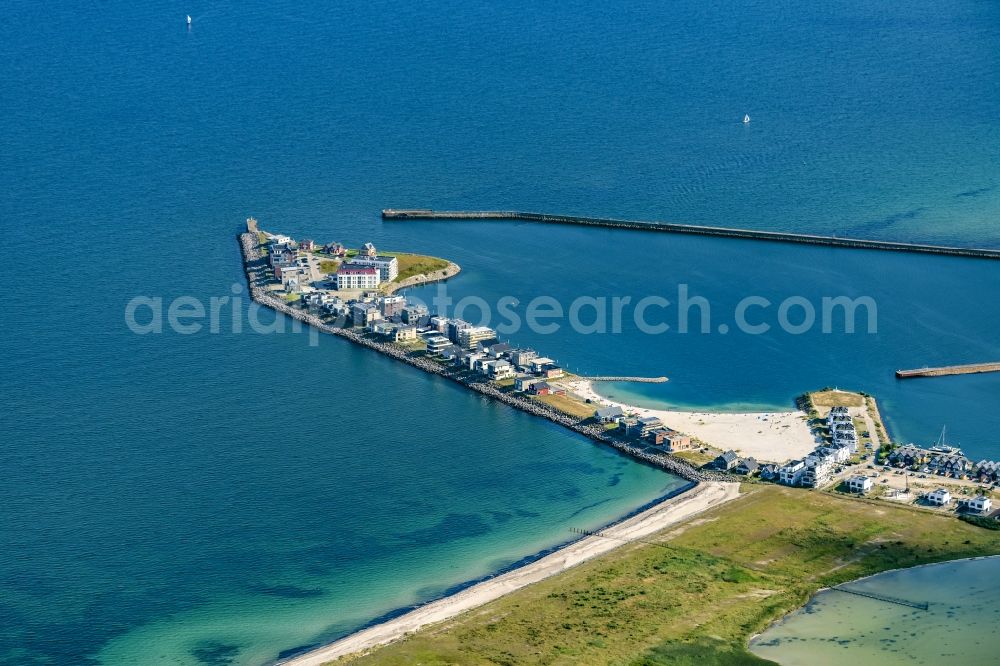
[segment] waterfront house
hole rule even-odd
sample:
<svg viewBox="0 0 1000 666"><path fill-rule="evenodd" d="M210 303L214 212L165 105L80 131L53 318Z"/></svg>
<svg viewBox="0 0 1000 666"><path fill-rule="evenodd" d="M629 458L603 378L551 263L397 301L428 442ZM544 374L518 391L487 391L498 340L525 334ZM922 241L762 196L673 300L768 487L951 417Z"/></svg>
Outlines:
<svg viewBox="0 0 1000 666"><path fill-rule="evenodd" d="M477 370L477 365L483 358L483 354L476 352L468 352L463 358L464 363L466 368L470 370Z"/></svg>
<svg viewBox="0 0 1000 666"><path fill-rule="evenodd" d="M846 480L846 486L849 492L863 494L871 490L874 484L872 478L861 475L857 475L851 477Z"/></svg>
<svg viewBox="0 0 1000 666"><path fill-rule="evenodd" d="M438 335L430 335L425 338L428 353L432 355L439 355L447 348L455 346L445 337Z"/></svg>
<svg viewBox="0 0 1000 666"><path fill-rule="evenodd" d="M818 455L831 460L835 463L843 463L850 459L853 452L851 448L848 444L843 444L839 445L826 445L818 447L814 452Z"/></svg>
<svg viewBox="0 0 1000 666"><path fill-rule="evenodd" d="M969 473L972 469L972 462L964 456L956 454L941 455L933 456L927 464L927 466L932 473L959 478Z"/></svg>
<svg viewBox="0 0 1000 666"><path fill-rule="evenodd" d="M299 241L298 246L301 251L310 252L315 251L315 244L313 240L309 239L306 239Z"/></svg>
<svg viewBox="0 0 1000 666"><path fill-rule="evenodd" d="M763 480L772 481L778 478L779 474L779 466L775 464L765 464L760 467L760 478Z"/></svg>
<svg viewBox="0 0 1000 666"><path fill-rule="evenodd" d="M528 363L532 372L537 373L541 373L545 367L554 363L553 359L545 357L537 357L531 359Z"/></svg>
<svg viewBox="0 0 1000 666"><path fill-rule="evenodd" d="M347 263L341 265L334 276L337 290L346 290L369 289L378 287L380 281L378 271L371 267L357 265L355 264Z"/></svg>
<svg viewBox="0 0 1000 666"><path fill-rule="evenodd" d="M536 395L549 395L553 393L553 387L546 382L542 381L534 384L530 387L530 392Z"/></svg>
<svg viewBox="0 0 1000 666"><path fill-rule="evenodd" d="M366 242L362 248L357 252L359 257L373 258L377 256L377 251L374 245L370 242Z"/></svg>
<svg viewBox="0 0 1000 666"><path fill-rule="evenodd" d="M608 423L617 422L625 416L624 412L620 406L609 406L608 407L598 408L595 412L595 419L602 423Z"/></svg>
<svg viewBox="0 0 1000 666"><path fill-rule="evenodd" d="M493 340L496 338L496 333L493 329L483 326L469 326L460 329L457 334L457 344L466 349L474 349L482 342Z"/></svg>
<svg viewBox="0 0 1000 666"><path fill-rule="evenodd" d="M754 475L760 467L757 461L752 457L745 458L742 458L732 470L738 474L749 476Z"/></svg>
<svg viewBox="0 0 1000 666"><path fill-rule="evenodd" d="M454 343L459 344L459 332L466 328L471 328L472 324L459 319L454 319L452 320L448 320L447 327L447 337Z"/></svg>
<svg viewBox="0 0 1000 666"><path fill-rule="evenodd" d="M351 318L354 326L359 327L367 327L375 321L381 318L381 314L375 305L370 303L354 303L351 307Z"/></svg>
<svg viewBox="0 0 1000 666"><path fill-rule="evenodd" d="M533 350L529 349L517 349L511 351L509 355L511 362L515 364L518 368L525 369L530 369L530 361L538 357L537 353Z"/></svg>
<svg viewBox="0 0 1000 666"><path fill-rule="evenodd" d="M832 428L835 424L840 423L851 422L852 418L847 407L841 406L834 406L830 411L827 417L827 423Z"/></svg>
<svg viewBox="0 0 1000 666"><path fill-rule="evenodd" d="M423 318L428 316L429 314L428 308L422 304L411 303L402 308L401 311L402 320L408 324L415 325Z"/></svg>
<svg viewBox="0 0 1000 666"><path fill-rule="evenodd" d="M313 308L322 308L330 305L339 299L326 292L314 292L303 295L302 299L304 304L308 307Z"/></svg>
<svg viewBox="0 0 1000 666"><path fill-rule="evenodd" d="M912 445L905 445L895 449L888 455L888 460L890 464L901 467L911 467L925 463L928 460L929 452Z"/></svg>
<svg viewBox="0 0 1000 666"><path fill-rule="evenodd" d="M639 422L641 430L640 432L640 436L645 437L652 431L663 426L662 422L657 416L647 416L645 417L640 417Z"/></svg>
<svg viewBox="0 0 1000 666"><path fill-rule="evenodd" d="M429 318L429 326L440 334L447 335L448 329L449 319L438 315L436 315Z"/></svg>
<svg viewBox="0 0 1000 666"><path fill-rule="evenodd" d="M502 359L498 359L491 362L488 374L490 378L498 381L513 378L515 374L514 366L507 361Z"/></svg>
<svg viewBox="0 0 1000 666"><path fill-rule="evenodd" d="M394 342L399 343L409 343L417 340L417 331L415 326L405 325L396 327L394 333Z"/></svg>
<svg viewBox="0 0 1000 666"><path fill-rule="evenodd" d="M350 315L351 307L342 300L338 298L334 298L331 302L321 307L326 313L335 317L345 317Z"/></svg>
<svg viewBox="0 0 1000 666"><path fill-rule="evenodd" d="M529 390L534 384L542 382L542 379L534 376L523 375L515 377L515 390L524 392Z"/></svg>
<svg viewBox="0 0 1000 666"><path fill-rule="evenodd" d="M482 342L477 343L477 350L493 358L499 358L503 356L511 349L510 345L494 340Z"/></svg>
<svg viewBox="0 0 1000 666"><path fill-rule="evenodd" d="M330 256L339 257L344 257L346 254L346 249L341 243L328 243L323 246L322 252Z"/></svg>
<svg viewBox="0 0 1000 666"><path fill-rule="evenodd" d="M994 461L982 460L975 464L975 475L981 483L995 483L1000 481L1000 463Z"/></svg>
<svg viewBox="0 0 1000 666"><path fill-rule="evenodd" d="M736 467L739 463L739 457L734 450L728 450L716 457L712 464L714 468L724 471L729 471Z"/></svg>
<svg viewBox="0 0 1000 666"><path fill-rule="evenodd" d="M294 264L297 254L297 252L291 244L283 243L272 243L269 248L269 261L272 268L276 267L283 264Z"/></svg>
<svg viewBox="0 0 1000 666"><path fill-rule="evenodd" d="M558 366L550 364L544 367L541 372L542 376L543 376L549 379L553 379L561 377L565 374L562 368Z"/></svg>
<svg viewBox="0 0 1000 666"><path fill-rule="evenodd" d="M280 264L274 267L275 276L281 283L283 289L290 293L299 291L304 282L301 268L294 264Z"/></svg>
<svg viewBox="0 0 1000 666"><path fill-rule="evenodd" d="M806 468L806 463L802 460L793 460L780 467L778 475L779 482L785 485L794 486L798 485L803 474Z"/></svg>
<svg viewBox="0 0 1000 666"><path fill-rule="evenodd" d="M392 282L398 275L399 271L397 258L393 256L376 256L358 255L352 259L352 263L378 269L381 282Z"/></svg>
<svg viewBox="0 0 1000 666"><path fill-rule="evenodd" d="M402 313L407 304L405 297L398 295L390 295L388 296L381 296L375 300L384 318L390 318Z"/></svg>
<svg viewBox="0 0 1000 666"><path fill-rule="evenodd" d="M946 506L951 502L952 498L950 492L943 488L940 488L927 494L926 499L928 503L937 506Z"/></svg>
<svg viewBox="0 0 1000 666"><path fill-rule="evenodd" d="M457 360L463 352L457 345L449 344L438 352L443 359L451 361Z"/></svg>
<svg viewBox="0 0 1000 666"><path fill-rule="evenodd" d="M691 448L691 438L665 426L660 426L647 431L645 436L654 446L662 446L668 452L674 452Z"/></svg>
<svg viewBox="0 0 1000 666"><path fill-rule="evenodd" d="M625 436L630 438L639 437L641 433L641 427L638 418L632 417L625 417L619 421L619 428Z"/></svg>

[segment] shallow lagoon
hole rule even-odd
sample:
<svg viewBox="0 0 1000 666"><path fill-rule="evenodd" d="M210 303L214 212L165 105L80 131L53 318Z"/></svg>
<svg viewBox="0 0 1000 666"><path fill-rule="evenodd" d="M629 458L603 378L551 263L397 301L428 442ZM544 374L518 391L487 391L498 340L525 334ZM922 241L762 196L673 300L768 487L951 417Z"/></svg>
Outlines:
<svg viewBox="0 0 1000 666"><path fill-rule="evenodd" d="M751 652L785 666L839 664L850 663L855 666L906 664L996 664L1000 641L995 631L1000 615L1000 557L949 562L889 572L846 584L849 589L929 603L927 611L832 590L821 591L803 608L768 630L751 642Z"/></svg>

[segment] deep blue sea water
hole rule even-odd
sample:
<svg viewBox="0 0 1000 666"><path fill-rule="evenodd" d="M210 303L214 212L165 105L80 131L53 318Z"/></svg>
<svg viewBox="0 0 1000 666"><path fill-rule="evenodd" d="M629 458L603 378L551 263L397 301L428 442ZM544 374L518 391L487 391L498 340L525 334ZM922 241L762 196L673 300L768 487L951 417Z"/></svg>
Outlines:
<svg viewBox="0 0 1000 666"><path fill-rule="evenodd" d="M30 3L17 0L5 6L5 36L0 42L0 224L9 252L0 267L9 294L0 329L4 402L0 451L0 663L266 663L285 650L335 637L395 608L419 602L571 537L570 528L599 525L675 488L677 482L560 430L337 340L309 347L307 334L233 334L228 313L219 334L133 336L124 324L124 306L134 295L223 297L242 281L234 234L249 214L277 232L444 255L464 266L448 293L517 298L674 294L681 282L710 299L723 321L743 296L871 295L879 304L878 334L642 334L628 326L616 335L519 332L512 339L538 347L581 373L668 374L667 385L609 387L617 396L691 407L787 407L802 390L833 384L876 393L896 437L930 441L944 423L970 455L998 457L998 375L897 383L895 368L1000 359L997 269L992 263L522 224L380 222L381 207L516 208L968 245L1000 246L1000 88L1000 7L974 1L871 3L854 0L799 6L766 2L586 4L404 3Z"/></svg>

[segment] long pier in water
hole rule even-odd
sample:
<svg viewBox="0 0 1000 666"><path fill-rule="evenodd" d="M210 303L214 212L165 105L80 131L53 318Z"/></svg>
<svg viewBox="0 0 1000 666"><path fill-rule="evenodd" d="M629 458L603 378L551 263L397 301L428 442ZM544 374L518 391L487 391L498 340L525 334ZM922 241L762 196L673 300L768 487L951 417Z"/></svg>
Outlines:
<svg viewBox="0 0 1000 666"><path fill-rule="evenodd" d="M959 365L906 370L896 370L896 377L902 379L909 378L941 376L1000 372L1000 362L986 363Z"/></svg>
<svg viewBox="0 0 1000 666"><path fill-rule="evenodd" d="M668 378L664 376L654 377L619 376L593 376L585 377L581 376L580 378L592 382L624 382L647 383L664 383L668 381Z"/></svg>
<svg viewBox="0 0 1000 666"><path fill-rule="evenodd" d="M610 218L599 218L516 211L439 211L428 209L384 209L381 217L386 220L514 220L674 233L747 239L837 247L945 255L985 259L1000 259L1000 249L955 247L805 234L660 222L633 221Z"/></svg>
<svg viewBox="0 0 1000 666"><path fill-rule="evenodd" d="M850 594L884 602L918 609L926 611L929 610L929 603L925 602L918 602L882 594L849 589L842 586L833 586L831 589Z"/></svg>

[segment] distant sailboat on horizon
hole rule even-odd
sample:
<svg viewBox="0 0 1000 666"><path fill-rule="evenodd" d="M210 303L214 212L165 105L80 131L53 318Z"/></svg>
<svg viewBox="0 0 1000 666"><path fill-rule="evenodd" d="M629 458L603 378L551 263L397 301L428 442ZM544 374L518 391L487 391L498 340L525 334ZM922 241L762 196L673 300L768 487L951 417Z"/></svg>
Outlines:
<svg viewBox="0 0 1000 666"><path fill-rule="evenodd" d="M745 114L743 119L743 123L746 124L750 123L750 116L747 114Z"/></svg>
<svg viewBox="0 0 1000 666"><path fill-rule="evenodd" d="M186 23L189 28L192 24L192 18L190 15L186 15Z"/></svg>

